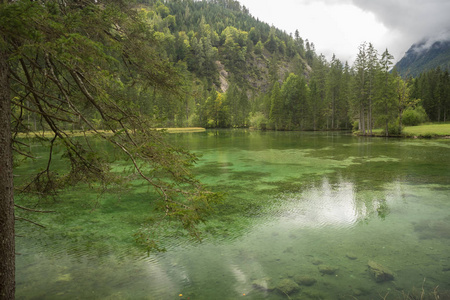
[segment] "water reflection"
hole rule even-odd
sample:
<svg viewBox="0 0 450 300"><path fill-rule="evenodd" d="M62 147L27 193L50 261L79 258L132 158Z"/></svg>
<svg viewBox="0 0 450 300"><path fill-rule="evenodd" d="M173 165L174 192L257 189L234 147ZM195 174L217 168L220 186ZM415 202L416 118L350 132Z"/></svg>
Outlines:
<svg viewBox="0 0 450 300"><path fill-rule="evenodd" d="M441 274L441 264L448 256L449 240L437 240L438 236L430 234L421 229L427 225L414 221L420 219L429 220L430 216L441 219L444 214L437 211L435 206L418 201L425 187L411 188L399 182L386 184L384 190L357 192L352 182L341 179L336 184L325 178L322 182L297 193L286 193L279 196L281 207L275 207L271 218L258 219L250 231L237 240L216 245L204 245L200 248L184 250L179 255L186 258L186 271L193 277L192 285L184 287L188 294L194 290L201 290L199 299L215 298L220 299L233 299L244 294L251 299L287 299L285 294L279 289L288 289L291 282L302 287L290 295L306 299L336 299L338 294L342 298L372 299L380 294L385 296L391 289L394 300L404 291L410 292L414 287L422 286L424 276L428 281L424 287L432 291L434 287L450 279L449 274ZM395 281L379 284L367 270L367 261L374 261L392 270L395 275ZM432 232L443 232L441 223L436 223ZM434 193L435 200L441 201L446 193ZM391 215L380 217L384 205ZM419 272L413 271L415 266L429 266ZM222 298L215 293L228 296ZM307 281L311 285L301 285ZM410 194L405 195L406 188ZM424 233L430 237L423 238Z"/></svg>
<svg viewBox="0 0 450 300"><path fill-rule="evenodd" d="M360 220L366 217L368 209L365 207L364 202L357 202L353 183L349 182L341 182L338 184L331 184L327 178L324 178L321 184L310 188L303 192L298 194L288 194L282 195L283 202L287 203L287 207L283 207L286 211L282 213L283 218L282 222L288 222L293 226L318 228L326 226L343 227L348 227L352 226Z"/></svg>

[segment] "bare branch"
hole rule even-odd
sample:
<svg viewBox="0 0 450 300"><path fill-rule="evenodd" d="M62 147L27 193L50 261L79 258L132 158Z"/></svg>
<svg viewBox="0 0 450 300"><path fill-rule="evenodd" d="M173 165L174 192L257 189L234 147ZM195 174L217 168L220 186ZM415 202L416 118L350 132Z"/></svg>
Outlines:
<svg viewBox="0 0 450 300"><path fill-rule="evenodd" d="M73 70L69 69L69 73L71 74L77 85L80 89L81 91L90 102L99 112L104 120L105 120L109 119L104 115L103 111L98 105L95 100L89 92L80 78L77 73Z"/></svg>
<svg viewBox="0 0 450 300"><path fill-rule="evenodd" d="M45 213L54 213L57 211L45 211L32 209L21 206L17 204L14 204L14 206L23 210L30 211L30 212Z"/></svg>
<svg viewBox="0 0 450 300"><path fill-rule="evenodd" d="M22 151L17 148L13 146L12 145L12 149L16 152L23 156L33 159L36 159L36 157L32 156L32 155Z"/></svg>
<svg viewBox="0 0 450 300"><path fill-rule="evenodd" d="M13 142L26 147L30 147L31 146L27 144L20 141L16 139L13 139Z"/></svg>
<svg viewBox="0 0 450 300"><path fill-rule="evenodd" d="M31 223L42 228L46 228L45 226L30 220L22 217L17 217L16 215L15 220L24 221Z"/></svg>

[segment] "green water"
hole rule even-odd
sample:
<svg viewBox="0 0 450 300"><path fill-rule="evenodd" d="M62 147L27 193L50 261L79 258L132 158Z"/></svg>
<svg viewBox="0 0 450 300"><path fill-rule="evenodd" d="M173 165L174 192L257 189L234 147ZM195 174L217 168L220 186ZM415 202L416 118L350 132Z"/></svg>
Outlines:
<svg viewBox="0 0 450 300"><path fill-rule="evenodd" d="M137 181L125 189L117 187L100 195L82 186L70 189L54 199L41 200L37 208L54 209L57 213L46 215L25 215L47 226L45 230L18 222L17 255L17 299L384 299L403 299L407 296L431 296L434 291L440 293L442 300L450 293L450 140L412 140L359 138L339 133L321 133L225 131L170 135L173 141L202 156L194 171L211 189L228 193L225 202L218 207L215 215L203 227L203 243L190 241L177 226L160 228L161 240L168 252L148 255L134 243L133 234L146 230L153 210L152 201L156 197ZM368 269L368 261L373 261L392 271L395 280L378 283ZM19 166L16 173L24 174L35 165L26 163ZM26 204L35 200L23 197L16 201ZM305 276L311 281L305 286Z"/></svg>

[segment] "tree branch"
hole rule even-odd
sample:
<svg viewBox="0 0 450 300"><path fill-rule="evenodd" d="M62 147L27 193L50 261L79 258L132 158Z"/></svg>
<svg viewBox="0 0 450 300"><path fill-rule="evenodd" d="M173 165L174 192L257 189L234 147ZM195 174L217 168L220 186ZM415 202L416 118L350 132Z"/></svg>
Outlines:
<svg viewBox="0 0 450 300"><path fill-rule="evenodd" d="M42 228L46 228L45 226L30 220L25 218L19 217L17 217L16 215L15 220L24 221L31 223Z"/></svg>
<svg viewBox="0 0 450 300"><path fill-rule="evenodd" d="M32 209L21 206L17 204L14 204L14 206L23 210L30 211L30 212L45 213L54 213L57 211L44 211Z"/></svg>
<svg viewBox="0 0 450 300"><path fill-rule="evenodd" d="M22 151L17 148L13 146L12 145L12 149L16 152L23 156L33 159L36 159L36 157L32 156L32 155Z"/></svg>

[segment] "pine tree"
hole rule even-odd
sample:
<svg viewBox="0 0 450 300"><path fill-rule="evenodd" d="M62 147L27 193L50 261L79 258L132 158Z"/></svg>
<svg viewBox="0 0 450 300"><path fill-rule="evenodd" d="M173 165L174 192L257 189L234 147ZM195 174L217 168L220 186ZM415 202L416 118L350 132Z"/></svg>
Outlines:
<svg viewBox="0 0 450 300"><path fill-rule="evenodd" d="M48 193L57 182L69 184L80 182L107 184L111 177L108 161L87 145L80 143L69 134L72 129L89 130L96 136L118 149L126 156L142 179L160 195L160 203L164 210L160 218L178 220L193 236L199 238L199 233L195 226L203 220L217 195L207 192L189 171L189 166L196 162L196 157L186 151L169 145L161 133L152 129L153 121L150 117L140 114L134 99L129 99L130 95L141 95L144 89L178 96L181 78L167 57L161 37L167 37L149 27L147 15L137 11L125 1L116 0L105 3L70 1L45 1L45 5L37 1L18 0L0 3L0 166L0 299L14 299L14 207L12 173L12 148L20 155L30 156L23 143L13 138L19 132L29 132L30 128L23 118L24 111L38 115L42 121L39 129L49 131L53 136L49 139L41 137L47 143L49 151L53 151L55 143L63 145L70 163L70 172L60 175L52 171L53 165L50 158L45 169L33 178L39 193ZM154 239L146 239L148 248L155 247ZM107 134L97 128L99 123L112 134ZM65 176L64 182L57 176ZM166 10L161 6L161 14Z"/></svg>
<svg viewBox="0 0 450 300"><path fill-rule="evenodd" d="M384 125L385 136L389 136L389 123L396 119L395 108L397 104L395 94L395 82L390 70L393 64L392 60L395 58L386 49L383 53L380 61L381 71L379 75L381 83L381 94L376 104L378 113L378 119L381 124L385 124Z"/></svg>
<svg viewBox="0 0 450 300"><path fill-rule="evenodd" d="M374 125L373 116L373 104L376 100L377 90L378 92L377 81L377 74L379 74L379 69L378 54L376 50L373 45L374 44L369 43L366 54L367 54L367 129L369 134L372 135L373 123Z"/></svg>
<svg viewBox="0 0 450 300"><path fill-rule="evenodd" d="M272 124L273 124L273 128L276 130L284 130L284 112L283 99L282 99L280 87L278 82L275 82L272 89L271 94L271 102L269 119Z"/></svg>
<svg viewBox="0 0 450 300"><path fill-rule="evenodd" d="M328 105L327 114L331 119L331 129L338 129L339 125L339 109L341 101L342 77L343 70L343 66L340 60L333 55L330 67L330 70L327 77L327 84L326 82L327 89L327 93Z"/></svg>
<svg viewBox="0 0 450 300"><path fill-rule="evenodd" d="M366 135L365 119L366 115L367 97L367 72L368 64L367 49L367 45L368 44L364 43L360 45L358 54L354 64L355 76L354 86L355 100L354 104L357 108L359 116L359 131L364 135Z"/></svg>

